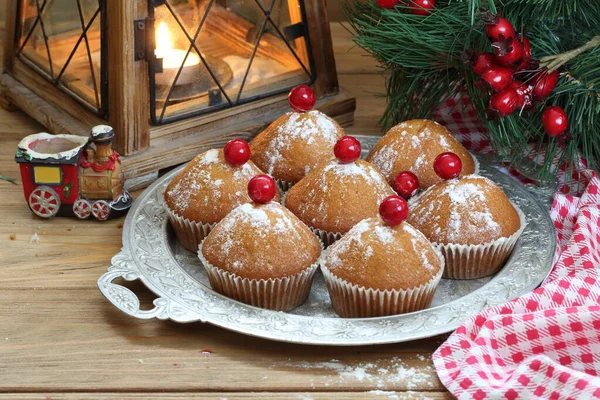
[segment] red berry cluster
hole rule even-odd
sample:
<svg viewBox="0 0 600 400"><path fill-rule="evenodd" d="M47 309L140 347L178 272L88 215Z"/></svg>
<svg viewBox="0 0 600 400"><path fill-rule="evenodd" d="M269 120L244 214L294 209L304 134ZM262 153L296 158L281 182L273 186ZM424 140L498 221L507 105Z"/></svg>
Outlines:
<svg viewBox="0 0 600 400"><path fill-rule="evenodd" d="M394 7L400 3L404 6L409 7L412 14L416 15L425 16L429 15L435 7L435 0L375 0L380 7L389 9Z"/></svg>
<svg viewBox="0 0 600 400"><path fill-rule="evenodd" d="M557 71L549 72L545 69L538 69L539 61L532 58L531 43L525 35L518 35L510 22L506 19L488 12L483 19L486 26L485 33L492 43L493 52L487 52L476 55L472 58L472 69L492 91L488 107L491 114L495 117L506 117L517 110L530 109L534 107L534 101L542 102L552 93L558 82L559 76ZM564 115L564 130L562 125L543 123L548 135L555 136L565 131L568 123Z"/></svg>

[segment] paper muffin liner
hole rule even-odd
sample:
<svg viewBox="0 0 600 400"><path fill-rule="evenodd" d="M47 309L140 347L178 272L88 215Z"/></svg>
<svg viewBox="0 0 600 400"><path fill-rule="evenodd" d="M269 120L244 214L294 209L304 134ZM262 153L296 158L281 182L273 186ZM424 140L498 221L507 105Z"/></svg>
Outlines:
<svg viewBox="0 0 600 400"><path fill-rule="evenodd" d="M494 274L500 270L510 255L516 243L526 226L527 222L524 214L518 207L513 204L520 218L520 226L518 230L510 236L497 239L491 242L477 245L449 244L432 243L434 247L438 248L445 257L446 265L443 275L444 278L451 279L473 279L485 277Z"/></svg>
<svg viewBox="0 0 600 400"><path fill-rule="evenodd" d="M216 223L203 223L191 221L190 220L179 215L173 211L164 203L164 208L167 212L169 220L175 232L177 238L186 249L193 252L197 252L198 246L216 225Z"/></svg>
<svg viewBox="0 0 600 400"><path fill-rule="evenodd" d="M325 257L322 257L321 270L325 279L333 307L337 314L344 318L369 318L407 313L421 310L427 308L431 305L436 289L441 279L444 268L444 257L438 250L434 248L440 259L441 266L437 274L425 284L410 289L389 289L383 290L369 288L348 282L332 273L324 264Z"/></svg>
<svg viewBox="0 0 600 400"><path fill-rule="evenodd" d="M304 303L309 294L314 276L319 266L320 258L312 265L300 273L287 277L264 279L255 279L243 278L219 268L208 262L202 253L203 241L198 247L197 253L207 273L212 289L230 298L253 306L276 311L289 311Z"/></svg>
<svg viewBox="0 0 600 400"><path fill-rule="evenodd" d="M331 245L343 237L344 233L336 232L331 232L308 226L311 231L319 238L325 248Z"/></svg>

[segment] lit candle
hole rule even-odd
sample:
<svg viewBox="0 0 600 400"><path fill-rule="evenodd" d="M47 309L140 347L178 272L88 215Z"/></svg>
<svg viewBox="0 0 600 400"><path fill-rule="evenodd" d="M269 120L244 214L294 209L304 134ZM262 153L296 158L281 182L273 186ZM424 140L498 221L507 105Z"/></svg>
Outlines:
<svg viewBox="0 0 600 400"><path fill-rule="evenodd" d="M200 63L200 59L197 54L190 50L188 55L186 50L174 48L169 29L165 22L161 22L156 30L155 37L156 43L155 56L162 59L163 69L163 73L155 73L155 80L158 85L171 85L175 76L183 63L183 68L177 81L177 85L188 84L192 82L197 74L194 67Z"/></svg>

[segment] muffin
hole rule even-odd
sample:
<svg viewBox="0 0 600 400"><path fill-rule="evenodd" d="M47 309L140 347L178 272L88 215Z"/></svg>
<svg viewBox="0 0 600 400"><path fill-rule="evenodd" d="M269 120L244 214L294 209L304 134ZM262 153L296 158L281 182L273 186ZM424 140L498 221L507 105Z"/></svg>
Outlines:
<svg viewBox="0 0 600 400"><path fill-rule="evenodd" d="M302 304L308 295L314 274L317 269L322 247L318 240L307 227L288 210L276 202L261 204L255 202L241 205L235 209L214 227L200 246L198 254L207 272L211 286L214 290L233 299L262 308L281 311L288 311ZM276 183L271 179L274 188Z"/></svg>
<svg viewBox="0 0 600 400"><path fill-rule="evenodd" d="M321 263L321 268L325 278L334 309L341 316L347 318L359 318L383 316L410 312L427 308L431 303L444 268L444 259L440 252L433 247L423 234L406 222L391 226L379 217L373 217L360 222L338 241L330 247Z"/></svg>
<svg viewBox="0 0 600 400"><path fill-rule="evenodd" d="M286 191L322 163L326 163L334 160L333 148L338 139L344 135L344 131L336 121L317 110L312 110L304 112L298 110L304 110L312 108L314 101L310 107L299 107L294 103L292 95L296 87L290 94L290 103L296 110L287 113L276 120L251 141L252 160L260 169L273 176L282 190Z"/></svg>
<svg viewBox="0 0 600 400"><path fill-rule="evenodd" d="M416 119L403 122L395 126L388 131L371 151L366 160L375 165L391 185L400 172L409 171L415 174L418 178L420 188L425 189L435 184L443 181L433 170L434 159L440 154L446 152L452 152L458 155L462 162L462 176L477 173L476 162L466 149L455 139L445 127L431 120Z"/></svg>
<svg viewBox="0 0 600 400"><path fill-rule="evenodd" d="M232 210L238 206L251 201L247 191L247 185L251 178L262 173L251 161L245 162L240 165L231 165L225 161L223 149L213 149L199 155L188 164L168 185L164 193L164 206L167 211L169 219L178 239L185 248L191 251L196 252L200 243L216 223L222 219ZM276 201L281 200L277 194Z"/></svg>
<svg viewBox="0 0 600 400"><path fill-rule="evenodd" d="M431 187L411 202L411 214L408 221L425 235L444 254L446 261L444 277L454 279L474 279L494 274L500 269L510 254L525 225L524 214L513 205L502 190L487 178L470 174L462 178L445 181Z"/></svg>
<svg viewBox="0 0 600 400"><path fill-rule="evenodd" d="M326 246L331 244L363 219L377 216L379 204L387 197L394 194L393 190L374 166L365 161L356 159L352 162L346 163L338 158L338 160L321 166L311 172L287 192L285 199L286 207L313 230L321 239ZM360 154L360 143L359 145L358 154Z"/></svg>

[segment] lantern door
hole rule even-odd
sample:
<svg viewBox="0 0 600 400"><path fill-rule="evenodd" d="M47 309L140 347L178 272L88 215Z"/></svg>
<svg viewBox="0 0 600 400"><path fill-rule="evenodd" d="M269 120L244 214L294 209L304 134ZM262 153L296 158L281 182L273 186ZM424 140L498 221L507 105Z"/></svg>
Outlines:
<svg viewBox="0 0 600 400"><path fill-rule="evenodd" d="M166 0L150 2L154 5L150 11L153 28L150 59L151 113L153 124L161 124L216 110L233 107L248 102L282 93L299 84L311 84L314 78L307 25L302 1L297 0Z"/></svg>
<svg viewBox="0 0 600 400"><path fill-rule="evenodd" d="M106 108L106 84L104 62L104 34L102 29L104 14L104 0L18 0L17 35L15 42L15 57L97 115L104 116Z"/></svg>

